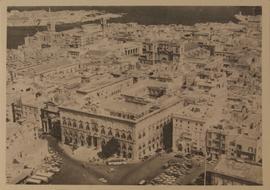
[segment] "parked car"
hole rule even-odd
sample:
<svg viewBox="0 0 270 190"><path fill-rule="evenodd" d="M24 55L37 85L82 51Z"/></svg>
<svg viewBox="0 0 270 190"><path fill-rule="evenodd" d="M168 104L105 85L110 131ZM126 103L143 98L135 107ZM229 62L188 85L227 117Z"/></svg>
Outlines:
<svg viewBox="0 0 270 190"><path fill-rule="evenodd" d="M148 156L144 156L142 160L144 161L148 159L150 157Z"/></svg>
<svg viewBox="0 0 270 190"><path fill-rule="evenodd" d="M177 154L173 157L182 158L183 158L183 155L179 153Z"/></svg>
<svg viewBox="0 0 270 190"><path fill-rule="evenodd" d="M43 181L39 179L35 179L30 177L25 180L25 184L41 184L42 182Z"/></svg>
<svg viewBox="0 0 270 190"><path fill-rule="evenodd" d="M84 168L87 168L86 164L83 163L83 164L80 165Z"/></svg>
<svg viewBox="0 0 270 190"><path fill-rule="evenodd" d="M191 158L191 154L186 154L185 157L189 159Z"/></svg>
<svg viewBox="0 0 270 190"><path fill-rule="evenodd" d="M116 170L114 168L110 168L109 170L110 172L114 172Z"/></svg>
<svg viewBox="0 0 270 190"><path fill-rule="evenodd" d="M163 149L159 148L154 152L159 153L161 153Z"/></svg>
<svg viewBox="0 0 270 190"><path fill-rule="evenodd" d="M187 162L185 162L185 166L190 169L191 167L192 169L192 164Z"/></svg>
<svg viewBox="0 0 270 190"><path fill-rule="evenodd" d="M147 183L147 181L143 179L144 180L142 180L137 184L140 185L146 185Z"/></svg>
<svg viewBox="0 0 270 190"><path fill-rule="evenodd" d="M172 148L168 148L167 150L166 148L166 153L168 153L172 152Z"/></svg>
<svg viewBox="0 0 270 190"><path fill-rule="evenodd" d="M168 162L167 164L166 162L162 167L165 169L167 169L169 166Z"/></svg>
<svg viewBox="0 0 270 190"><path fill-rule="evenodd" d="M56 173L60 172L60 168L56 167L51 167L47 170L55 173Z"/></svg>
<svg viewBox="0 0 270 190"><path fill-rule="evenodd" d="M108 181L104 178L99 178L98 180L103 183L107 183Z"/></svg>
<svg viewBox="0 0 270 190"><path fill-rule="evenodd" d="M33 175L30 177L33 179L41 180L43 183L48 183L49 181L48 177L45 176Z"/></svg>

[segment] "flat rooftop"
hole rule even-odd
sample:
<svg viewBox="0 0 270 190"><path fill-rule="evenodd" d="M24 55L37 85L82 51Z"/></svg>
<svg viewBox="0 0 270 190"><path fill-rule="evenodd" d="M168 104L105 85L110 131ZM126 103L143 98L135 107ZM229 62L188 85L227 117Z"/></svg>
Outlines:
<svg viewBox="0 0 270 190"><path fill-rule="evenodd" d="M87 94L103 88L107 87L124 80L128 79L128 77L113 77L113 76L109 74L105 74L102 76L96 76L91 78L91 82L84 85L79 89L78 88L77 93L85 94L85 95Z"/></svg>
<svg viewBox="0 0 270 190"><path fill-rule="evenodd" d="M51 60L47 63L45 63L37 65L26 67L25 67L18 69L18 71L27 70L31 70L36 74L42 74L47 72L54 71L60 68L65 68L78 63L73 63L67 59L57 59L55 60Z"/></svg>
<svg viewBox="0 0 270 190"><path fill-rule="evenodd" d="M181 118L185 118L191 120L199 121L202 122L206 122L207 117L208 119L209 110L209 106L205 105L200 105L202 106L196 105L191 104L185 107L174 114L174 117Z"/></svg>
<svg viewBox="0 0 270 190"><path fill-rule="evenodd" d="M213 170L213 172L218 173L229 176L244 180L259 184L262 184L262 166L250 164L248 163L244 163L236 161L223 158L219 162Z"/></svg>
<svg viewBox="0 0 270 190"><path fill-rule="evenodd" d="M60 107L64 108L69 109L76 111L86 112L92 114L100 115L104 117L111 117L120 120L132 121L133 122L141 120L157 112L179 103L180 99L179 97L174 95L168 94L164 91L167 83L153 80L144 80L137 83L128 89L124 89L122 93L97 102L87 103L87 98L80 99L76 97L76 102L67 102ZM89 84L84 88L89 92L101 89L107 86L111 86L113 82L114 83L128 78L110 78L110 77L100 82L97 79L97 83L93 85L93 83ZM162 94L155 97L155 93L161 93ZM152 92L154 95L150 95Z"/></svg>

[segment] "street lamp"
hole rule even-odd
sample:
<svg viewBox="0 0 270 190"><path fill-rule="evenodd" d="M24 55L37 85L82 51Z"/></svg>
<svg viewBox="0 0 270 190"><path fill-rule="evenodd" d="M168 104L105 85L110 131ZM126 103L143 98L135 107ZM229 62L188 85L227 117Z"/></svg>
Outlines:
<svg viewBox="0 0 270 190"><path fill-rule="evenodd" d="M207 158L206 160L207 150L207 131L206 129L205 136L205 150L204 148L205 152L204 155L205 153L204 160L204 187L206 184L206 164Z"/></svg>

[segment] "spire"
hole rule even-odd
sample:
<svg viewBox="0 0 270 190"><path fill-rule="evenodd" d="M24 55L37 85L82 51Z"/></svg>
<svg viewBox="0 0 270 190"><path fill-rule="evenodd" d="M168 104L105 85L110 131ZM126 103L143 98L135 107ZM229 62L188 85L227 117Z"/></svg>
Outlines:
<svg viewBox="0 0 270 190"><path fill-rule="evenodd" d="M51 15L51 9L49 6L49 21L47 27L48 31L53 32L55 32L55 22L52 20Z"/></svg>

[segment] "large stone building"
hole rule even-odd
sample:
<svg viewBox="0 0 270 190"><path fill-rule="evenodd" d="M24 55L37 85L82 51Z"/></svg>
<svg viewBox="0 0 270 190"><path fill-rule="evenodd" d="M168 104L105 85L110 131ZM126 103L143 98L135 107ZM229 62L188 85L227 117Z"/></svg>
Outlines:
<svg viewBox="0 0 270 190"><path fill-rule="evenodd" d="M116 94L111 97L103 97L103 101L98 104L80 107L67 104L69 106L60 106L59 109L61 125L62 141L68 144L75 144L81 146L100 148L113 137L119 141L121 146L118 155L136 160L143 158L145 156L153 155L157 150L165 148L171 148L172 144L172 132L170 132L172 125L172 114L178 109L181 104L181 100L177 97L172 97L166 94L169 87L160 82L149 80L145 80L132 85L131 90L124 90L120 96ZM112 89L106 89L112 92Z"/></svg>
<svg viewBox="0 0 270 190"><path fill-rule="evenodd" d="M140 59L142 63L151 64L155 64L163 62L167 62L180 63L184 55L183 51L184 51L183 47L184 48L183 44L175 42L161 41L154 42L149 40L146 40L143 44L142 54L140 58Z"/></svg>
<svg viewBox="0 0 270 190"><path fill-rule="evenodd" d="M173 150L176 151L180 152L184 154L205 154L205 143L207 126L206 125L206 119L209 117L207 112L207 108L200 106L192 105L192 104L180 109L183 111L180 111L176 112L173 116Z"/></svg>

